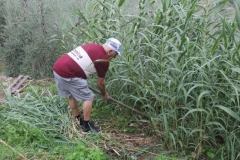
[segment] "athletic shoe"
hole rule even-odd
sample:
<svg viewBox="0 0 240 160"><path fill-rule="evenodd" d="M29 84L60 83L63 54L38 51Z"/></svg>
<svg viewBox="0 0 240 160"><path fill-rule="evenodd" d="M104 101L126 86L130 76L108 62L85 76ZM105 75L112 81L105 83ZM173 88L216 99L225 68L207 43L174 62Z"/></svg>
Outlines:
<svg viewBox="0 0 240 160"><path fill-rule="evenodd" d="M84 128L82 125L82 134L88 134L90 132L97 132L95 133L100 132L100 129L98 127L94 126L94 124L90 122L88 123L89 127L90 128Z"/></svg>

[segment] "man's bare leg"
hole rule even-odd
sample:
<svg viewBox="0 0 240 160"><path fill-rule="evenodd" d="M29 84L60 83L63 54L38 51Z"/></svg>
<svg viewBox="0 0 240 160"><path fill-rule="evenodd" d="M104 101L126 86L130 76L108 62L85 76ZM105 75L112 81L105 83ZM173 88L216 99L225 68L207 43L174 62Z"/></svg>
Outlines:
<svg viewBox="0 0 240 160"><path fill-rule="evenodd" d="M74 116L75 117L80 115L80 110L79 112L78 104L75 98L71 95L69 98L69 105L71 109Z"/></svg>
<svg viewBox="0 0 240 160"><path fill-rule="evenodd" d="M93 99L89 100L85 100L83 103L83 113L84 117L83 124L82 132L83 134L87 134L87 132L91 130L95 132L99 132L101 130L97 127L95 127L93 123L89 123L91 114L92 108Z"/></svg>
<svg viewBox="0 0 240 160"><path fill-rule="evenodd" d="M83 101L83 105L82 103L83 107L83 113L84 121L89 121L90 119L92 108L93 99L89 100L87 100Z"/></svg>

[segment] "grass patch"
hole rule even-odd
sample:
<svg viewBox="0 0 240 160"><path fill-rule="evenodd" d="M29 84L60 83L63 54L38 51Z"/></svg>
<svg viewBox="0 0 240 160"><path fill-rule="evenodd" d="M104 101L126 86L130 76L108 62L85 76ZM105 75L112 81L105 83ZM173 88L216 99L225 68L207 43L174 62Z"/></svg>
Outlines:
<svg viewBox="0 0 240 160"><path fill-rule="evenodd" d="M144 139L139 136L143 131L140 132L140 128L133 126L137 119L129 110L116 105L110 102L102 101L97 100L94 104L92 118L98 125L102 127L104 132L100 134L90 134L84 137L79 134L80 130L74 127L73 117L72 116L66 100L62 99L55 95L53 95L50 90L54 87L48 87L51 89L47 90L38 86L28 86L21 95L12 96L10 93L6 92L6 100L5 104L1 106L0 115L0 133L4 141L28 158L41 159L79 159L78 157L95 160L96 159L121 159L133 156L129 150L135 148L136 152L147 153L150 148L146 149L140 149L145 146L135 146L135 142L127 144L124 142L127 135L129 139ZM10 150L6 148L4 149L9 151L1 155L8 158L17 159L18 155L13 153L9 155ZM113 149L111 148L117 148L116 152L112 153ZM108 149L104 147L107 145ZM119 152L120 156L116 154Z"/></svg>

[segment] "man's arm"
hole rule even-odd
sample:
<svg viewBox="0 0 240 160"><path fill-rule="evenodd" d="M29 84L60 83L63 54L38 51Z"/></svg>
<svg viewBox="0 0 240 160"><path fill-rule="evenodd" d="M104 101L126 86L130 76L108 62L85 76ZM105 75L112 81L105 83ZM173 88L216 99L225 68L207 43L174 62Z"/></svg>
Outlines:
<svg viewBox="0 0 240 160"><path fill-rule="evenodd" d="M103 99L109 99L110 98L108 93L106 92L105 83L105 78L102 78L98 77L97 84L100 91Z"/></svg>
<svg viewBox="0 0 240 160"><path fill-rule="evenodd" d="M105 79L103 78L99 78L98 76L97 84L102 96L105 96L106 92L105 85Z"/></svg>

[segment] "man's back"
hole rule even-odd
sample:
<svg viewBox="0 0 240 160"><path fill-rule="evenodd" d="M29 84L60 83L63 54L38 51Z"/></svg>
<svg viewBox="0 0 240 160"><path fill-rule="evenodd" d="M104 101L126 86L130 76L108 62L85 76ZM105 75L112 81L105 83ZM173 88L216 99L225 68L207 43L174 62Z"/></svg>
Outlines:
<svg viewBox="0 0 240 160"><path fill-rule="evenodd" d="M65 78L70 78L79 77L85 79L91 74L97 72L98 76L99 77L104 78L109 67L109 62L105 61L101 62L101 59L107 60L108 59L102 46L97 44L92 43L90 44L85 44L76 48L70 52L61 56L55 63L53 67L53 69L56 73ZM96 60L100 60L100 61L96 61Z"/></svg>

